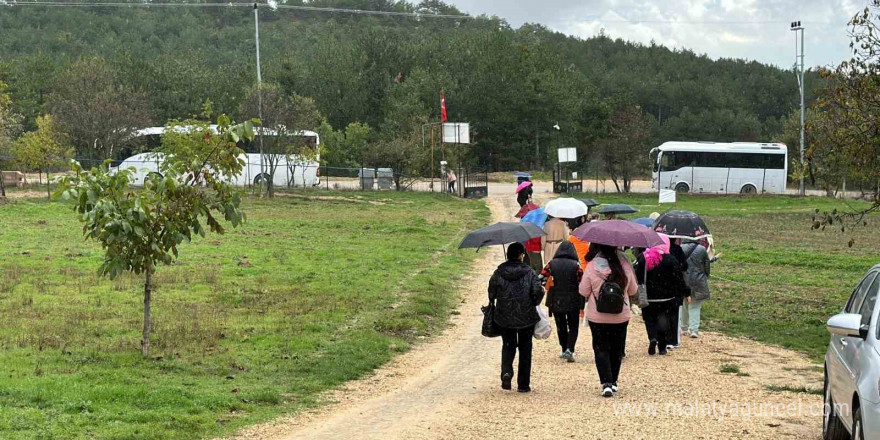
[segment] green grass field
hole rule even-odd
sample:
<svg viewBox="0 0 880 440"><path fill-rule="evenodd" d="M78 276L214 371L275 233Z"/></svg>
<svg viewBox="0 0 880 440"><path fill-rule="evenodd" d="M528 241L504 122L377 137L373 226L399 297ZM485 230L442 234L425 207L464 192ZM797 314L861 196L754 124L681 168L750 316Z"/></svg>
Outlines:
<svg viewBox="0 0 880 440"><path fill-rule="evenodd" d="M737 196L679 196L676 208L692 210L703 216L714 236L717 250L723 252L722 259L713 265L710 281L712 299L703 305L703 324L708 329L718 330L806 352L816 361L821 361L829 340L825 325L828 318L842 309L851 292L869 268L880 262L880 237L877 233L880 222L880 216L875 215L868 218L867 225L843 234L839 228L830 227L823 231L811 231L811 216L816 210L863 208L867 203L819 198L800 198L784 196L741 197ZM664 212L670 205L658 206L656 195L601 195L596 198L603 203L628 203L640 209L639 213L627 217L647 216L653 211ZM851 237L855 239L853 248L846 246Z"/></svg>
<svg viewBox="0 0 880 440"><path fill-rule="evenodd" d="M265 200L248 199L244 205L249 218L245 226L222 236L210 235L182 248L180 261L170 267L161 267L155 277L153 359L142 360L138 350L141 321L142 279L126 275L111 282L96 275L103 254L96 244L82 240L80 225L67 205L34 199L16 199L0 208L0 439L195 439L215 436L315 403L318 393L360 376L408 348L416 339L442 328L458 298L453 287L475 254L454 249L465 232L489 221L485 204L425 194L318 193Z"/></svg>

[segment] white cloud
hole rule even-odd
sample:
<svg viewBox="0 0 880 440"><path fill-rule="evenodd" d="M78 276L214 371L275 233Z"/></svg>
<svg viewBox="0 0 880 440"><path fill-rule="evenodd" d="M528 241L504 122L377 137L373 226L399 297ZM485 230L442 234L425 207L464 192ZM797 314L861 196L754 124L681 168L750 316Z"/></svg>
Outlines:
<svg viewBox="0 0 880 440"><path fill-rule="evenodd" d="M806 27L806 56L808 65L828 65L850 58L846 23L849 18L865 6L858 0L776 0L772 2L753 0L598 0L579 2L559 0L448 0L461 9L472 13L494 15L506 18L512 25L518 26L526 22L538 22L563 33L584 37L594 36L603 28L610 37L645 43L652 41L675 48L692 50L716 58L737 58L752 59L785 67L793 63L794 37L789 29L789 22L800 19Z"/></svg>

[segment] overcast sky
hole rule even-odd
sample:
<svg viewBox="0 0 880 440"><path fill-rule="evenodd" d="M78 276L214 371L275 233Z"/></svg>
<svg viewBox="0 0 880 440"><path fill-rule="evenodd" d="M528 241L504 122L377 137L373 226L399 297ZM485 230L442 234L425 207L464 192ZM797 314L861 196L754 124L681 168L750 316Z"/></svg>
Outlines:
<svg viewBox="0 0 880 440"><path fill-rule="evenodd" d="M686 48L713 58L722 57L752 59L786 68L794 64L795 42L794 32L789 30L791 21L800 20L805 28L805 56L807 66L836 64L850 57L846 24L850 17L866 6L866 1L852 0L594 0L585 1L565 0L447 0L462 10L475 15L484 14L502 17L515 27L527 22L538 23L567 34L584 37L594 36L603 28L609 37L648 43L652 40L667 47Z"/></svg>

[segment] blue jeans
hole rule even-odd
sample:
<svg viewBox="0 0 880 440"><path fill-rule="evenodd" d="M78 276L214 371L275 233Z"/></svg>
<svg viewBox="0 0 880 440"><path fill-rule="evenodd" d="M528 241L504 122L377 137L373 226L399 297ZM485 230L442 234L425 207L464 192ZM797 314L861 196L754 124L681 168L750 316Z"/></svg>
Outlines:
<svg viewBox="0 0 880 440"><path fill-rule="evenodd" d="M692 333L697 333L699 332L701 317L701 309L703 301L691 301L690 305L686 303L681 306L679 325L682 331L689 331Z"/></svg>

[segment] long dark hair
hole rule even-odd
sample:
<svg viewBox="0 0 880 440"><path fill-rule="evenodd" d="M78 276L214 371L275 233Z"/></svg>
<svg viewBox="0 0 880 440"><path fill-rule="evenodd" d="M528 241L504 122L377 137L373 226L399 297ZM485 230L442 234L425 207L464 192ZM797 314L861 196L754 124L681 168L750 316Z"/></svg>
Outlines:
<svg viewBox="0 0 880 440"><path fill-rule="evenodd" d="M597 256L601 255L609 262L609 266L611 270L611 274L607 278L608 281L618 284L622 289L626 289L628 279L618 255L616 247L594 243L591 243L587 254L584 261L590 262Z"/></svg>

